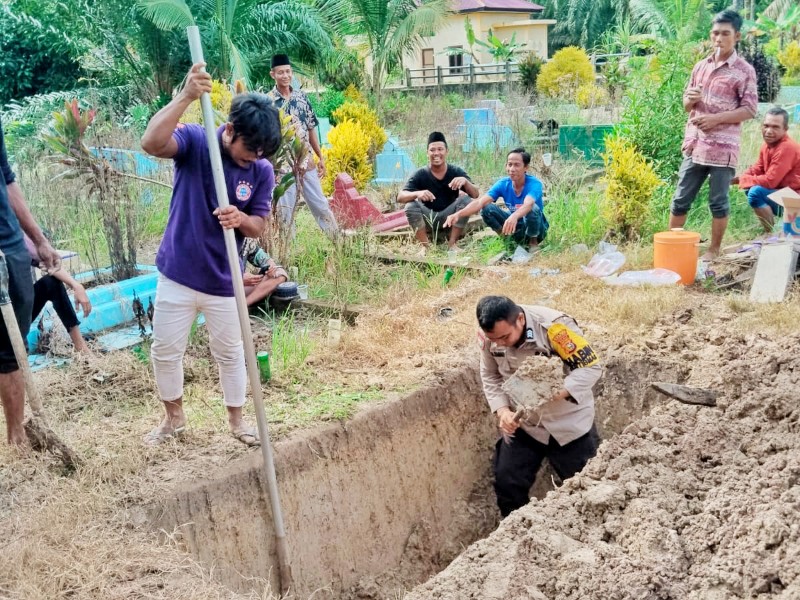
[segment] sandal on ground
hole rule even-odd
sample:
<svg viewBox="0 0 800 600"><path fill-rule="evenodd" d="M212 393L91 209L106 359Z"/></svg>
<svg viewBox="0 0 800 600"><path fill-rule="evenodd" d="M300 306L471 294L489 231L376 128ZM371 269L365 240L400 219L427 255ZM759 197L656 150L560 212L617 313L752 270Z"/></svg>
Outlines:
<svg viewBox="0 0 800 600"><path fill-rule="evenodd" d="M260 446L260 441L257 429L255 426L247 426L240 429L230 431L233 437L244 444L249 447L255 447Z"/></svg>
<svg viewBox="0 0 800 600"><path fill-rule="evenodd" d="M169 440L174 439L182 435L185 431L185 426L181 426L174 429L174 430L166 432L161 430L157 427L144 436L143 439L144 444L150 446L157 446Z"/></svg>

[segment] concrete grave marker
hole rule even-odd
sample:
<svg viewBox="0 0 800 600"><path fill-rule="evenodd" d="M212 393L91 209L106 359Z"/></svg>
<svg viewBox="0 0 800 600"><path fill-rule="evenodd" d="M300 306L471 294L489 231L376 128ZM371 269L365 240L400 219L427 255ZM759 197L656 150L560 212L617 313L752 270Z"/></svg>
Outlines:
<svg viewBox="0 0 800 600"><path fill-rule="evenodd" d="M757 262L755 274L749 299L754 302L766 303L783 301L790 285L794 281L798 255L793 242L770 245L766 245L762 248Z"/></svg>

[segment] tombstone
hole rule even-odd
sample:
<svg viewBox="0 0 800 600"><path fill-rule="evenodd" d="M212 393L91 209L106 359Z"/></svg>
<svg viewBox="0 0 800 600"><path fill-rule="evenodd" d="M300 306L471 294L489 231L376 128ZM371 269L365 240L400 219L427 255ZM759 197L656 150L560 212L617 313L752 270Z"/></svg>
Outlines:
<svg viewBox="0 0 800 600"><path fill-rule="evenodd" d="M492 111L496 114L504 109L504 104L501 100L497 99L485 99L478 102L477 105L478 108L488 109Z"/></svg>
<svg viewBox="0 0 800 600"><path fill-rule="evenodd" d="M371 226L374 231L386 231L407 225L408 221L403 210L385 214L381 213L366 197L358 192L351 177L345 173L339 173L334 182L334 193L330 200L330 206L340 226L349 229L367 226Z"/></svg>
<svg viewBox="0 0 800 600"><path fill-rule="evenodd" d="M376 176L373 180L373 184L382 185L403 182L414 172L415 167L409 155L399 147L399 141L395 138L389 137L381 152L375 157L375 168Z"/></svg>
<svg viewBox="0 0 800 600"><path fill-rule="evenodd" d="M497 124L496 112L489 108L477 108L475 109L462 109L464 123L456 127L456 133L463 137L462 151L471 152L475 150L496 149L509 149L516 144L516 139L511 129Z"/></svg>
<svg viewBox="0 0 800 600"><path fill-rule="evenodd" d="M331 124L329 119L324 117L318 117L318 121L317 132L320 145L326 147L330 147L330 143L328 141L328 134L332 128Z"/></svg>

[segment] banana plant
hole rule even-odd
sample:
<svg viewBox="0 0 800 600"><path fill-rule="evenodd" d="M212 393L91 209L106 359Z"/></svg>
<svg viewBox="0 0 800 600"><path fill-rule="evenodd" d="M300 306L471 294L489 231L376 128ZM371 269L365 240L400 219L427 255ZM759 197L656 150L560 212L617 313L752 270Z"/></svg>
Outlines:
<svg viewBox="0 0 800 600"><path fill-rule="evenodd" d="M493 30L489 28L487 41L477 40L474 42L478 45L486 49L493 58L496 63L503 63L511 59L515 54L519 53L526 43L516 43L516 33L513 34L511 40L503 40L494 35Z"/></svg>

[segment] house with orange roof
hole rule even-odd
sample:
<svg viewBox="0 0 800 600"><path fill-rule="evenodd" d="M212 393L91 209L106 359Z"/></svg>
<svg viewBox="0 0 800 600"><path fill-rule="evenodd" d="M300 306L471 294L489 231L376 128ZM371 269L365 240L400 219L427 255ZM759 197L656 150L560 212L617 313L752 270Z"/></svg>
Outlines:
<svg viewBox="0 0 800 600"><path fill-rule="evenodd" d="M510 41L515 35L515 43L524 44L522 50L534 52L543 59L548 59L548 28L557 21L540 18L545 8L528 0L453 0L453 11L447 16L445 24L435 35L423 38L422 47L404 60L404 67L413 69L442 67L448 73L457 73L459 69L466 68L471 62L483 64L493 62L493 58L486 49L476 44L470 49L467 40L465 21L469 20L477 40L487 41L490 29L497 38Z"/></svg>

